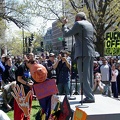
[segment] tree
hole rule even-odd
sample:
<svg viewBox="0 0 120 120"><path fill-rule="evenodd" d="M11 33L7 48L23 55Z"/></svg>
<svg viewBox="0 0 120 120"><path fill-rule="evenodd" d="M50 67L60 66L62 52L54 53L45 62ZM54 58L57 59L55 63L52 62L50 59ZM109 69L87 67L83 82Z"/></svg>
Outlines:
<svg viewBox="0 0 120 120"><path fill-rule="evenodd" d="M5 22L1 19L0 22L0 36L1 40L4 35L3 34L6 28Z"/></svg>
<svg viewBox="0 0 120 120"><path fill-rule="evenodd" d="M119 30L120 30L120 8L119 10L120 6L120 0L84 0L85 4L83 6L83 10L86 10L87 9L86 13L88 13L88 17L93 25L95 30L95 34L96 40L95 44L96 46L96 50L101 54L99 55L104 56L104 47L105 33L110 30L114 31ZM80 7L76 5L74 0L69 0L72 6L77 13L80 9ZM79 0L80 2L82 1L80 0Z"/></svg>
<svg viewBox="0 0 120 120"><path fill-rule="evenodd" d="M50 1L42 0L33 0L35 1L30 4L29 4L32 9L34 15L41 16L47 20L51 20L55 19L61 21L61 19L62 17L71 15L75 16L77 12L82 11L84 11L87 15L89 20L90 20L94 27L95 31L95 37L96 43L95 41L96 51L98 51L102 57L103 55L104 57L104 47L105 33L110 30L112 30L114 31L119 29L120 27L120 6L120 0L84 0L84 4L83 1L83 0L48 0ZM64 5L63 3L64 1ZM71 7L72 5L72 9ZM59 6L61 7L58 7Z"/></svg>
<svg viewBox="0 0 120 120"><path fill-rule="evenodd" d="M1 11L0 16L0 17L9 21L13 21L17 26L22 27L28 23L30 19L28 19L30 16L31 15L34 17L41 17L45 18L44 22L46 23L46 21L51 20L57 20L61 21L62 17L71 15L75 16L76 13L82 10L86 13L89 19L93 25L95 29L95 36L96 40L95 44L96 46L96 50L101 54L99 55L104 56L104 38L106 31L110 30L112 27L112 30L118 30L120 27L120 4L120 0L84 0L85 4L81 4L83 0L48 0L25 0L24 3L18 3L17 1L13 0L8 0L7 5L6 3L3 9L7 9L2 13ZM63 2L65 2L65 7L63 3Z"/></svg>
<svg viewBox="0 0 120 120"><path fill-rule="evenodd" d="M25 2L20 3L19 1L13 0L2 0L0 6L0 18L9 21L7 22L12 22L16 24L19 28L23 27L28 26L29 23L30 25L30 16L27 14L26 14L29 9L28 10L27 4L23 3Z"/></svg>
<svg viewBox="0 0 120 120"><path fill-rule="evenodd" d="M29 1L29 0L25 3L27 4L29 8L31 8L29 12L31 14L36 17L40 17L44 18L45 22L48 20L55 20L59 18L60 18L62 11L61 12L61 7L62 5L61 0L33 0Z"/></svg>
<svg viewBox="0 0 120 120"><path fill-rule="evenodd" d="M48 43L50 44L46 44L45 49L47 51L50 53L51 52L53 52L53 48L52 43Z"/></svg>
<svg viewBox="0 0 120 120"><path fill-rule="evenodd" d="M6 45L7 43L7 47L8 53L14 56L21 56L23 52L23 48L22 45L23 45L21 40L18 38L13 38L12 40L7 42Z"/></svg>
<svg viewBox="0 0 120 120"><path fill-rule="evenodd" d="M41 45L40 44L42 40L43 42L43 38L42 34L34 33L34 36L35 38L33 42L33 51L35 54L39 54L36 52L40 52Z"/></svg>
<svg viewBox="0 0 120 120"><path fill-rule="evenodd" d="M6 39L5 36L6 38L5 34L6 36L5 31L7 27L8 29L8 26L7 22L10 23L8 22L13 22L15 24L20 28L22 27L23 28L27 28L29 26L30 22L30 20L28 14L25 13L26 10L27 12L26 5L23 3L19 3L18 1L14 0L0 0L0 40L1 38L0 45L2 47L0 47L2 50L2 54L4 53L7 47L10 47L8 46L7 46L6 42L8 42L4 39Z"/></svg>

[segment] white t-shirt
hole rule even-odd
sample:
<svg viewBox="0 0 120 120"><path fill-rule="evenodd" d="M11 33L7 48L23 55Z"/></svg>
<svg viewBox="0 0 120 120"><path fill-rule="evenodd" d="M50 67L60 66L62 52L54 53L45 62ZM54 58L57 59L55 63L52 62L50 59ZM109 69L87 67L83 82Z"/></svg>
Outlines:
<svg viewBox="0 0 120 120"><path fill-rule="evenodd" d="M106 65L102 65L100 68L102 81L109 81L109 73L110 75L109 70L109 65L107 63Z"/></svg>
<svg viewBox="0 0 120 120"><path fill-rule="evenodd" d="M1 110L0 111L0 120L10 120L10 118L8 117L6 113Z"/></svg>
<svg viewBox="0 0 120 120"><path fill-rule="evenodd" d="M116 82L116 81L118 74L118 70L116 69L114 70L112 70L112 78L111 82Z"/></svg>

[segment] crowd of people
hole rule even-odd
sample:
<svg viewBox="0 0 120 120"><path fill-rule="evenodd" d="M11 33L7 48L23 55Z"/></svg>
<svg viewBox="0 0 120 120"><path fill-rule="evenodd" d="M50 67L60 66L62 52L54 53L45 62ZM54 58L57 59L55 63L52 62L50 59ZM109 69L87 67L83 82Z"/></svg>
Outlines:
<svg viewBox="0 0 120 120"><path fill-rule="evenodd" d="M18 120L18 115L20 119L22 116L24 119L24 114L21 110L11 94L11 93L16 85L16 84L20 86L22 84L24 88L26 94L31 90L33 90L33 84L37 83L36 82L31 76L28 64L29 63L33 64L35 61L37 64L41 64L46 68L47 72L47 79L54 79L56 80L56 84L58 88L59 93L57 94L62 95L64 94L69 95L70 93L70 78L71 60L69 54L69 52L62 50L57 57L54 53L44 54L43 52L40 56L34 57L36 56L32 53L26 54L28 55L14 57L2 55L1 58L1 67L0 65L1 70L0 72L1 78L0 83L0 87L2 91L3 103L4 109L6 112L11 110L14 109L14 119L17 120ZM29 102L31 107L32 103L32 100L35 95L31 96ZM40 104L43 105L41 102L40 100ZM48 116L50 114L49 112Z"/></svg>
<svg viewBox="0 0 120 120"><path fill-rule="evenodd" d="M113 96L114 98L118 98L118 95L120 95L120 61L118 57L112 57L109 56L105 57L99 57L99 59L95 59L94 62L94 74L95 78L94 81L95 79L94 83L95 81L94 92L96 88L96 86L99 86L99 89L103 95L106 95L110 97ZM95 75L99 73L99 76ZM97 76L98 78L95 77Z"/></svg>
<svg viewBox="0 0 120 120"><path fill-rule="evenodd" d="M94 29L92 25L88 20L87 22L87 18L84 12L79 12L75 17L75 22L72 28L70 30L66 25L68 21L66 17L63 21L62 28L64 38L65 37L73 36L75 37L75 41L74 48L75 49L74 56L74 60L76 60L76 62L78 77L80 84L83 85L83 90L78 90L83 92L85 96L85 98L79 102L82 103L94 103L95 99L94 95L97 91L104 95L111 97L117 98L120 93L120 61L118 58L106 57L95 57L95 51L94 47L93 40ZM56 81L56 85L58 89L58 95L69 95L71 94L70 87L70 80L74 79L72 75L73 75L73 67L71 63L73 62L73 58L71 61L71 57L69 52L64 50L61 50L59 54L55 55L54 53L50 53L46 54L42 53L40 56L34 57L36 56L32 53L27 54L23 56L20 56L12 58L11 56L2 55L1 57L0 66L0 86L2 90L3 94L2 93L3 99L3 103L7 111L12 110L10 109L14 108L14 120L29 120L31 116L25 116L24 113L16 102L11 94L11 92L16 85L16 84L20 86L22 85L25 91L25 95L26 95L29 94L29 111L30 113L33 97L33 96L28 93L32 90L35 95L35 93L33 87L33 85L37 83L36 82L30 70L30 64L40 64L44 66L47 72L46 78L49 79L53 79L53 77ZM50 107L51 95L49 96L39 100L40 105L42 108L42 112L46 114L46 120L48 120L50 113ZM38 69L38 71L42 71L42 69ZM20 92L19 87L16 88L18 88L18 92ZM94 78L94 83L93 81Z"/></svg>
<svg viewBox="0 0 120 120"><path fill-rule="evenodd" d="M58 88L59 93L57 94L62 95L68 95L70 94L70 90L71 70L71 60L70 53L67 51L63 50L62 49L58 55L56 55L53 53L46 54L42 53L41 55L36 57L33 53L30 53L24 56L25 57L20 56L12 58L11 56L7 56L3 55L1 58L1 63L0 76L1 74L0 86L2 91L3 103L5 110L8 111L12 109L13 109L17 112L14 112L14 119L16 115L18 120L18 116L21 117L22 111L14 100L12 94L11 96L11 92L16 85L16 84L21 85L21 83L24 87L26 95L30 89L31 91L33 85L35 82L33 78L31 77L29 67L27 67L28 59L27 61L28 58L31 62L35 60L37 64L41 64L46 68L47 72L47 77L48 79L52 79L52 78L56 80L56 84ZM120 93L120 60L116 58L108 57L99 57L94 59L94 64L93 68L94 74L93 73L94 79L93 94L98 93L100 93L107 96L117 98ZM33 96L30 96L30 107L32 103Z"/></svg>

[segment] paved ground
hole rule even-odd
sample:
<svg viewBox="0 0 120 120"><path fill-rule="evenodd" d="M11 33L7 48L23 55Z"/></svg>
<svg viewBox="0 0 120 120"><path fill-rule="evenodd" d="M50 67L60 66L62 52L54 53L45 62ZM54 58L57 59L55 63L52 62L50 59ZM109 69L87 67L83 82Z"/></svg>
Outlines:
<svg viewBox="0 0 120 120"><path fill-rule="evenodd" d="M2 93L1 89L0 91L0 106L1 108L2 100L3 100L1 95ZM74 94L75 92L74 88L72 93ZM120 101L120 96L119 94L118 100ZM116 98L111 97L114 99Z"/></svg>
<svg viewBox="0 0 120 120"><path fill-rule="evenodd" d="M83 103L82 106L79 102L81 98L81 96L79 95L75 95L76 99L74 100L69 100L70 106L73 111L75 111L76 107L77 107L84 111L85 113L86 111L87 116L87 120L120 120L120 110L119 105L120 107L120 101L115 99L116 98L112 98L101 95L96 94L95 97L95 103ZM64 96L59 96L61 102L62 101L63 101Z"/></svg>

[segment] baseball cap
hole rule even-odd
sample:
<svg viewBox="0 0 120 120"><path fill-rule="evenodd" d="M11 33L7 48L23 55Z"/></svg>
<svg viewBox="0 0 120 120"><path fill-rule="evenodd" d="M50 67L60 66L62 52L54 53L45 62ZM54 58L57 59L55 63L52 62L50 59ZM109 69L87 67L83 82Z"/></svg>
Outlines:
<svg viewBox="0 0 120 120"><path fill-rule="evenodd" d="M93 63L98 64L98 62L97 61L93 61Z"/></svg>
<svg viewBox="0 0 120 120"><path fill-rule="evenodd" d="M81 18L87 19L86 14L83 12L79 12L79 14L78 12L76 16L79 16Z"/></svg>
<svg viewBox="0 0 120 120"><path fill-rule="evenodd" d="M52 57L56 55L54 53L50 53L49 56L50 57Z"/></svg>

